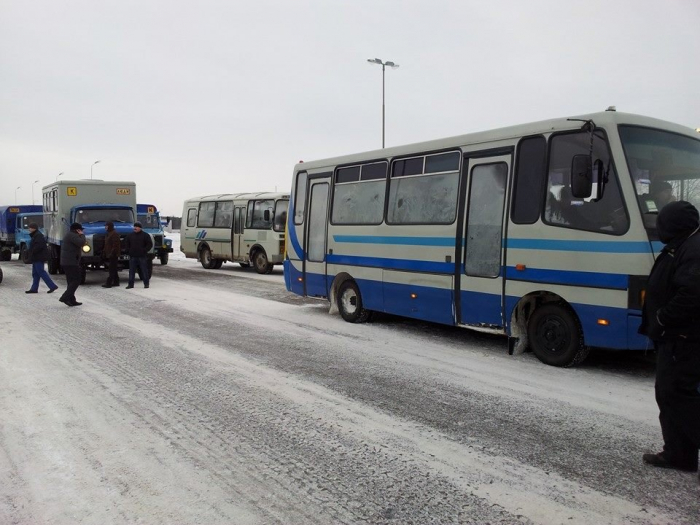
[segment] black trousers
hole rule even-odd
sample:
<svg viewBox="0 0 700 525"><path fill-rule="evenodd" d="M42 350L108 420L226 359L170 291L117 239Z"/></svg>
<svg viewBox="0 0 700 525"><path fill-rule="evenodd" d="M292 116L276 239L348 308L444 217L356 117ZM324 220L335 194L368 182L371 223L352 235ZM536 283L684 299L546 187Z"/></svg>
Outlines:
<svg viewBox="0 0 700 525"><path fill-rule="evenodd" d="M118 273L119 269L118 256L108 257L108 269L109 273L108 278L106 284L112 286L119 285L119 275Z"/></svg>
<svg viewBox="0 0 700 525"><path fill-rule="evenodd" d="M80 266L74 265L62 267L66 277L67 283L67 288L60 298L65 302L76 302L75 293L80 284L81 276Z"/></svg>
<svg viewBox="0 0 700 525"><path fill-rule="evenodd" d="M655 343L658 354L655 391L660 412L659 416L664 442L664 455L667 460L678 467L689 470L698 470L698 453L700 449L700 342L679 341Z"/></svg>

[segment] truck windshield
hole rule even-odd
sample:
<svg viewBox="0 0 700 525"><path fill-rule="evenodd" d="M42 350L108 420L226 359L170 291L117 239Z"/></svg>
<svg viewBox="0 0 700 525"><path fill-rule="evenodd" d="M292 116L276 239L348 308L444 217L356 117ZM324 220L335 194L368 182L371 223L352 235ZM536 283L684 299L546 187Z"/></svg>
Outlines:
<svg viewBox="0 0 700 525"><path fill-rule="evenodd" d="M37 215L35 216L26 216L22 217L22 229L26 230L29 228L29 224L36 223L40 229L44 227L43 219L43 215Z"/></svg>
<svg viewBox="0 0 700 525"><path fill-rule="evenodd" d="M635 188L645 225L653 240L656 240L656 219L658 212L664 205L677 200L688 201L700 209L700 140L674 133L655 129L632 126L620 126L619 130L628 166Z"/></svg>
<svg viewBox="0 0 700 525"><path fill-rule="evenodd" d="M115 223L133 223L133 211L129 209L92 208L84 208L77 211L76 222L83 224L87 224L111 221Z"/></svg>
<svg viewBox="0 0 700 525"><path fill-rule="evenodd" d="M143 228L148 229L160 229L160 224L159 217L154 214L137 214L137 220L141 223Z"/></svg>
<svg viewBox="0 0 700 525"><path fill-rule="evenodd" d="M289 201L285 199L286 200L279 200L276 202L274 216L274 222L273 227L275 231L281 232L285 230L286 223L289 203Z"/></svg>

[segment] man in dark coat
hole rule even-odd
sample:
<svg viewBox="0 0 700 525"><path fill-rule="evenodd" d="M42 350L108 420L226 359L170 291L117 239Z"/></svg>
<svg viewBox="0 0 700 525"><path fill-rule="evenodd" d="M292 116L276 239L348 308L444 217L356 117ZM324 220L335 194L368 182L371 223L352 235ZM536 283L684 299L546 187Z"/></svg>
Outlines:
<svg viewBox="0 0 700 525"><path fill-rule="evenodd" d="M148 269L147 255L153 245L151 236L142 230L142 226L140 222L134 222L134 232L129 234L126 238L126 249L129 256L129 280L126 289L130 289L134 287L135 272L138 267L145 288L149 288L150 277Z"/></svg>
<svg viewBox="0 0 700 525"><path fill-rule="evenodd" d="M102 287L107 288L116 287L120 286L118 270L118 258L121 252L121 243L119 234L115 231L113 222L106 222L105 227L107 232L103 254L107 261L109 273L107 281Z"/></svg>
<svg viewBox="0 0 700 525"><path fill-rule="evenodd" d="M68 306L79 306L83 303L77 302L75 296L75 292L79 286L81 281L81 274L80 261L83 252L82 249L86 242L81 223L72 223L69 231L64 237L61 244L60 261L61 266L66 276L67 284L67 288L59 300Z"/></svg>
<svg viewBox="0 0 700 525"><path fill-rule="evenodd" d="M700 232L700 219L698 211L692 204L684 201L667 203L659 213L657 220L659 239L666 245L656 260L648 280L641 331L653 341L658 355L656 378L656 398L660 411L659 416L664 443L663 450L656 454L644 454L643 461L654 466L695 472L698 468L698 453L700 449Z"/></svg>
<svg viewBox="0 0 700 525"><path fill-rule="evenodd" d="M49 249L44 236L39 230L37 223L30 223L29 228L30 241L28 258L32 266L32 273L33 281L31 287L24 293L38 293L40 280L43 280L49 289L47 293L53 293L58 287L52 280L43 266L49 257Z"/></svg>

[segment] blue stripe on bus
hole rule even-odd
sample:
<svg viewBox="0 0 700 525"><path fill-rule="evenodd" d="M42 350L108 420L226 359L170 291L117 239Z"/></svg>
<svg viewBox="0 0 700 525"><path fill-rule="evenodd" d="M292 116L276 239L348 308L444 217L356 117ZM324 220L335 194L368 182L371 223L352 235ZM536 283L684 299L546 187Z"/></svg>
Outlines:
<svg viewBox="0 0 700 525"><path fill-rule="evenodd" d="M298 239L293 217L294 217L294 213L288 213L288 221L287 228L288 236L290 240L292 247L296 253L297 257L301 260L305 260L305 254L300 244ZM289 210L294 210L294 199L292 198L289 205Z"/></svg>
<svg viewBox="0 0 700 525"><path fill-rule="evenodd" d="M506 248L517 249L559 251L582 252L607 253L651 253L651 244L647 241L599 241L577 240L530 239L517 239L511 238L506 241Z"/></svg>
<svg viewBox="0 0 700 525"><path fill-rule="evenodd" d="M400 236L375 236L353 235L333 235L334 242L343 243L372 244L393 245L426 246L430 246L455 247L455 237L422 237Z"/></svg>
<svg viewBox="0 0 700 525"><path fill-rule="evenodd" d="M443 262L410 260L387 258L329 254L327 257L327 264L339 264L343 265L371 267L387 269L404 270L409 270L435 273L454 274L456 264Z"/></svg>
<svg viewBox="0 0 700 525"><path fill-rule="evenodd" d="M601 288L625 290L628 288L629 275L625 274L621 274L557 270L534 268L527 268L523 270L518 270L514 267L510 266L506 268L506 278L511 280L542 283L581 286L587 286Z"/></svg>

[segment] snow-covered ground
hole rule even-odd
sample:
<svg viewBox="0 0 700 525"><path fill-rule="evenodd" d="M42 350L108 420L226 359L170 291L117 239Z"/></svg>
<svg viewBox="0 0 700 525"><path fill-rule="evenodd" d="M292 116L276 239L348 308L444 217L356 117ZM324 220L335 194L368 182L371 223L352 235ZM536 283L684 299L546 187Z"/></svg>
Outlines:
<svg viewBox="0 0 700 525"><path fill-rule="evenodd" d="M91 274L77 294L83 306L68 309L50 294L25 295L31 268L16 261L1 264L6 278L0 286L0 523L577 523L698 523L700 490L696 476L642 466L641 453L658 449L661 441L653 392L653 367L639 355L600 354L578 369L564 370L545 367L530 355L508 357L504 339L385 316L371 324L351 325L327 313L327 304L286 294L281 271L266 277L227 263L221 270L205 270L195 261L182 259L178 246L168 266L155 266L151 289L101 289L103 274Z"/></svg>

